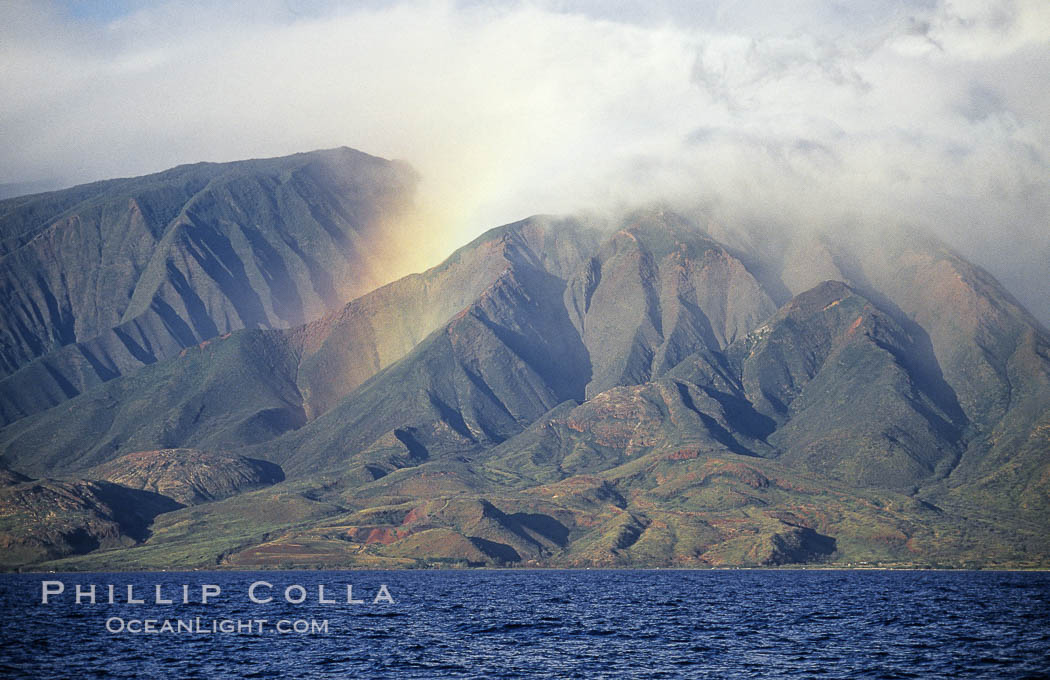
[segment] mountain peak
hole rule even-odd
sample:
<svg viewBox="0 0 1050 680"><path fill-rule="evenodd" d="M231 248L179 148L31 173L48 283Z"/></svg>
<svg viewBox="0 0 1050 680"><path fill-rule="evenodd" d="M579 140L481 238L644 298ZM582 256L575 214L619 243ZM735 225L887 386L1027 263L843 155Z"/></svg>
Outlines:
<svg viewBox="0 0 1050 680"><path fill-rule="evenodd" d="M835 280L827 280L806 291L801 293L790 301L785 307L785 311L790 314L801 314L807 316L824 311L857 294L850 286L843 282Z"/></svg>

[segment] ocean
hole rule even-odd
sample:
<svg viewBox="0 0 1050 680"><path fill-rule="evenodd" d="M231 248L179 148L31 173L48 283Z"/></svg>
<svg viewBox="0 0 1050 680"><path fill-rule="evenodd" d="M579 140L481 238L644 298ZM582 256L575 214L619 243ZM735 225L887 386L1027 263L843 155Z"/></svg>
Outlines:
<svg viewBox="0 0 1050 680"><path fill-rule="evenodd" d="M0 678L485 678L1050 678L1050 573L1034 572L850 571L802 570L583 570L579 571L455 570L447 571L315 571L22 574L0 575Z"/></svg>

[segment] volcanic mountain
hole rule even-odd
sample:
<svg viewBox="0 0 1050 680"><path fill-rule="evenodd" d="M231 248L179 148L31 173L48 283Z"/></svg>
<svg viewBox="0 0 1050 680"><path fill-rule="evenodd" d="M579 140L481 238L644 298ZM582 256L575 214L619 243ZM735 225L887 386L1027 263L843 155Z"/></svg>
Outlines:
<svg viewBox="0 0 1050 680"><path fill-rule="evenodd" d="M188 165L144 177L104 181L55 192L0 201L0 405L0 423L5 424L54 405L114 377L173 356L185 348L240 328L279 328L299 325L342 306L346 300L374 287L384 264L376 256L385 226L398 217L410 201L416 176L407 167L344 148L273 159Z"/></svg>
<svg viewBox="0 0 1050 680"><path fill-rule="evenodd" d="M43 402L14 378L34 370L62 377L57 353L91 354L92 346L54 328L55 316L12 317L10 338L39 338L37 343L10 341L9 363L25 363L5 381L8 424L0 430L5 487L0 492L0 527L11 567L80 569L186 567L509 565L524 566L699 566L796 564L1047 565L1050 555L1050 334L989 275L931 238L902 231L879 244L828 235L764 235L728 229L655 207L609 222L539 216L491 230L432 268L356 296L338 307L319 294L315 305L278 303L272 276L244 277L236 290L253 291L266 314L239 314L233 287L202 296L212 326L137 364L128 362ZM283 193L302 169L342 159L342 190L295 192L304 209L280 214L282 261L316 243L320 215L350 215L347 205L366 203L378 214L397 204L404 169L342 149L233 166L214 175ZM169 217L175 233L193 229L250 231L252 222L229 217L284 203L216 188L210 211L183 211L192 227ZM45 299L67 265L56 253L49 280L10 267L12 299ZM57 522L33 510L47 494L68 498ZM29 233L30 211L4 223L4 233ZM17 201L47 205L75 201L60 192ZM160 239L142 252L172 262ZM180 169L129 183L150 187ZM180 289L173 273L153 296ZM249 246L259 273L271 262ZM365 198L355 187L383 185ZM355 245L370 231L354 226Z"/></svg>

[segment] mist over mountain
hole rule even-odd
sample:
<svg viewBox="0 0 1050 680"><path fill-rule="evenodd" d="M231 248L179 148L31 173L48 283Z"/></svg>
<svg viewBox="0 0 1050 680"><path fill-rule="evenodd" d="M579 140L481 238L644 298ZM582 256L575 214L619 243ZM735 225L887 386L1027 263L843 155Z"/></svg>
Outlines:
<svg viewBox="0 0 1050 680"><path fill-rule="evenodd" d="M0 430L0 537L7 548L5 565L71 569L305 566L399 567L432 565L685 566L877 563L903 565L1046 565L1050 557L1050 334L996 279L929 234L900 228L879 239L866 232L767 229L658 206L631 210L614 217L537 216L489 230L432 268L368 290L371 244L382 242L383 217L402 203L413 173L387 161L343 149L225 166L202 166L5 202L7 360L17 369L4 380L7 423ZM70 393L16 380L36 367L60 385L73 364L54 358L73 351L86 362L96 344L80 339L102 328L134 357L126 338L170 349L77 384ZM134 264L129 235L141 242L142 264L109 271L98 258L114 251ZM92 248L51 248L66 233L93 234ZM73 278L116 281L104 298L96 285L69 285ZM200 332L177 343L173 318ZM134 318L137 336L110 322ZM348 284L341 301L333 284L338 272ZM144 276L158 260L162 277Z"/></svg>
<svg viewBox="0 0 1050 680"><path fill-rule="evenodd" d="M55 176L77 182L155 172L180 164L274 156L344 144L411 163L420 173L419 202L427 217L417 235L429 257L413 270L429 267L491 227L536 213L619 215L625 208L659 202L686 214L698 205L723 224L798 232L879 233L902 224L931 232L969 260L991 272L1046 325L1050 324L1050 165L1050 6L1043 0L881 0L862 4L817 0L777 8L760 0L675 0L458 2L443 0L228 2L205 7L176 0L107 4L11 1L0 6L0 54L4 62L0 183Z"/></svg>
<svg viewBox="0 0 1050 680"><path fill-rule="evenodd" d="M42 180L31 182L17 182L0 184L0 200L10 198L23 196L57 190L63 187L64 183L54 180Z"/></svg>

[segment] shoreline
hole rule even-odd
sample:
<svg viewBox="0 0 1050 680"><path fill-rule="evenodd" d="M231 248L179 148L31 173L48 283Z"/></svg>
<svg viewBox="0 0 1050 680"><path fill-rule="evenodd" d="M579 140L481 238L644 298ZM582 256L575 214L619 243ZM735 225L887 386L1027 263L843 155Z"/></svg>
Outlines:
<svg viewBox="0 0 1050 680"><path fill-rule="evenodd" d="M82 574L183 574L206 573L357 573L380 572L386 573L413 572L506 572L528 573L549 572L726 572L742 571L763 572L872 572L991 573L1050 573L1050 566L1034 567L943 568L937 567L894 566L860 567L812 566L792 566L758 567L754 566L726 567L481 567L385 568L311 568L307 567L287 569L263 568L249 569L239 568L118 570L114 569L66 571L29 569L17 571L1 571L0 577L12 575L47 574L77 575Z"/></svg>

